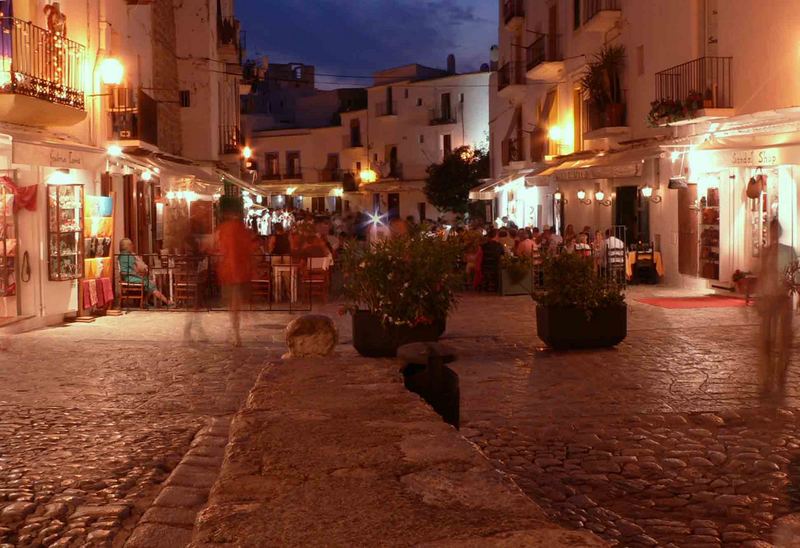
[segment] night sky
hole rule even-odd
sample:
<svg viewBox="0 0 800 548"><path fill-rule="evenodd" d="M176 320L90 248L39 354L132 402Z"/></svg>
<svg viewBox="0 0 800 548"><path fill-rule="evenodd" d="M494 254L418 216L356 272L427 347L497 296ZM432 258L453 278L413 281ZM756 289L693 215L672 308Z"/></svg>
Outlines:
<svg viewBox="0 0 800 548"><path fill-rule="evenodd" d="M370 80L347 78L341 76L369 76L376 70L415 62L444 69L448 53L456 54L458 72L476 70L489 59L489 48L497 39L497 2L492 0L236 0L237 14L246 32L248 58L256 58L267 54L272 62L300 62L316 65L318 87L327 88L345 85L370 85Z"/></svg>

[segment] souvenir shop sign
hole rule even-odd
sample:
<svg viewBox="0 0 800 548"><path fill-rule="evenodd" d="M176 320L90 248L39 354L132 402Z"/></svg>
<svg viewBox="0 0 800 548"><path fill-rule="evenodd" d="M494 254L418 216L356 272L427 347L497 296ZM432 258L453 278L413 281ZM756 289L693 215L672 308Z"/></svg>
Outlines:
<svg viewBox="0 0 800 548"><path fill-rule="evenodd" d="M95 152L88 150L81 150L62 147L55 147L19 142L13 142L13 163L45 166L55 168L62 168L86 170L93 171L98 169L106 159L102 152Z"/></svg>
<svg viewBox="0 0 800 548"><path fill-rule="evenodd" d="M742 149L736 148L693 151L691 155L695 155L702 165L713 166L718 168L735 167L768 167L784 165L800 164L800 145L788 145L753 149Z"/></svg>
<svg viewBox="0 0 800 548"><path fill-rule="evenodd" d="M637 177L642 175L643 164L640 162L615 165L593 166L582 168L578 168L555 170L555 178L560 181L567 181L597 179L607 179L629 177Z"/></svg>

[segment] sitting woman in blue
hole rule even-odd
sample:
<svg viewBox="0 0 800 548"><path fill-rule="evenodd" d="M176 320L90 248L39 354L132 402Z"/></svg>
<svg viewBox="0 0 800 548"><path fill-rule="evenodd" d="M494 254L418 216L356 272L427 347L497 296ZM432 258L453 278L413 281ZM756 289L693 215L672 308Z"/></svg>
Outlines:
<svg viewBox="0 0 800 548"><path fill-rule="evenodd" d="M143 260L133 253L133 241L127 238L123 238L119 243L120 251L118 259L121 280L127 283L136 284L142 284L148 297L151 295L167 306L174 304L166 298L157 288L155 284L149 279L147 272L147 267Z"/></svg>

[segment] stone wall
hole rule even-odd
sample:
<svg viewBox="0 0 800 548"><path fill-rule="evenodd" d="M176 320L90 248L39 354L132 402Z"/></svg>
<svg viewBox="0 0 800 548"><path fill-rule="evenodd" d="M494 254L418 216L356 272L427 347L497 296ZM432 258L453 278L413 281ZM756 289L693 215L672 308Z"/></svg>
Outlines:
<svg viewBox="0 0 800 548"><path fill-rule="evenodd" d="M163 151L178 155L182 154L182 135L181 131L178 80L178 65L176 55L176 37L175 10L172 0L155 0L152 7L153 84L153 90L146 90L158 103L158 146Z"/></svg>

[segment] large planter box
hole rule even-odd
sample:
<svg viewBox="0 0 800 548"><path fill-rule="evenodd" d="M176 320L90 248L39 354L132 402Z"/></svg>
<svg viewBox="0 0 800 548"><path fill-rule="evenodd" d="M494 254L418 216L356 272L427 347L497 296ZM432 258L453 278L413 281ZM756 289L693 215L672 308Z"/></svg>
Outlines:
<svg viewBox="0 0 800 548"><path fill-rule="evenodd" d="M531 295L533 288L533 273L531 272L527 273L519 282L514 283L505 269L501 269L500 289L501 295L505 296L526 295Z"/></svg>
<svg viewBox="0 0 800 548"><path fill-rule="evenodd" d="M352 318L353 346L362 356L371 357L395 357L398 347L413 342L430 342L438 340L446 328L446 320L413 327L407 326L385 325L378 316L366 311L357 311Z"/></svg>
<svg viewBox="0 0 800 548"><path fill-rule="evenodd" d="M537 333L540 339L552 348L562 350L608 347L614 346L623 341L627 334L627 305L594 310L588 319L584 310L574 307L537 306L536 310L537 322Z"/></svg>

